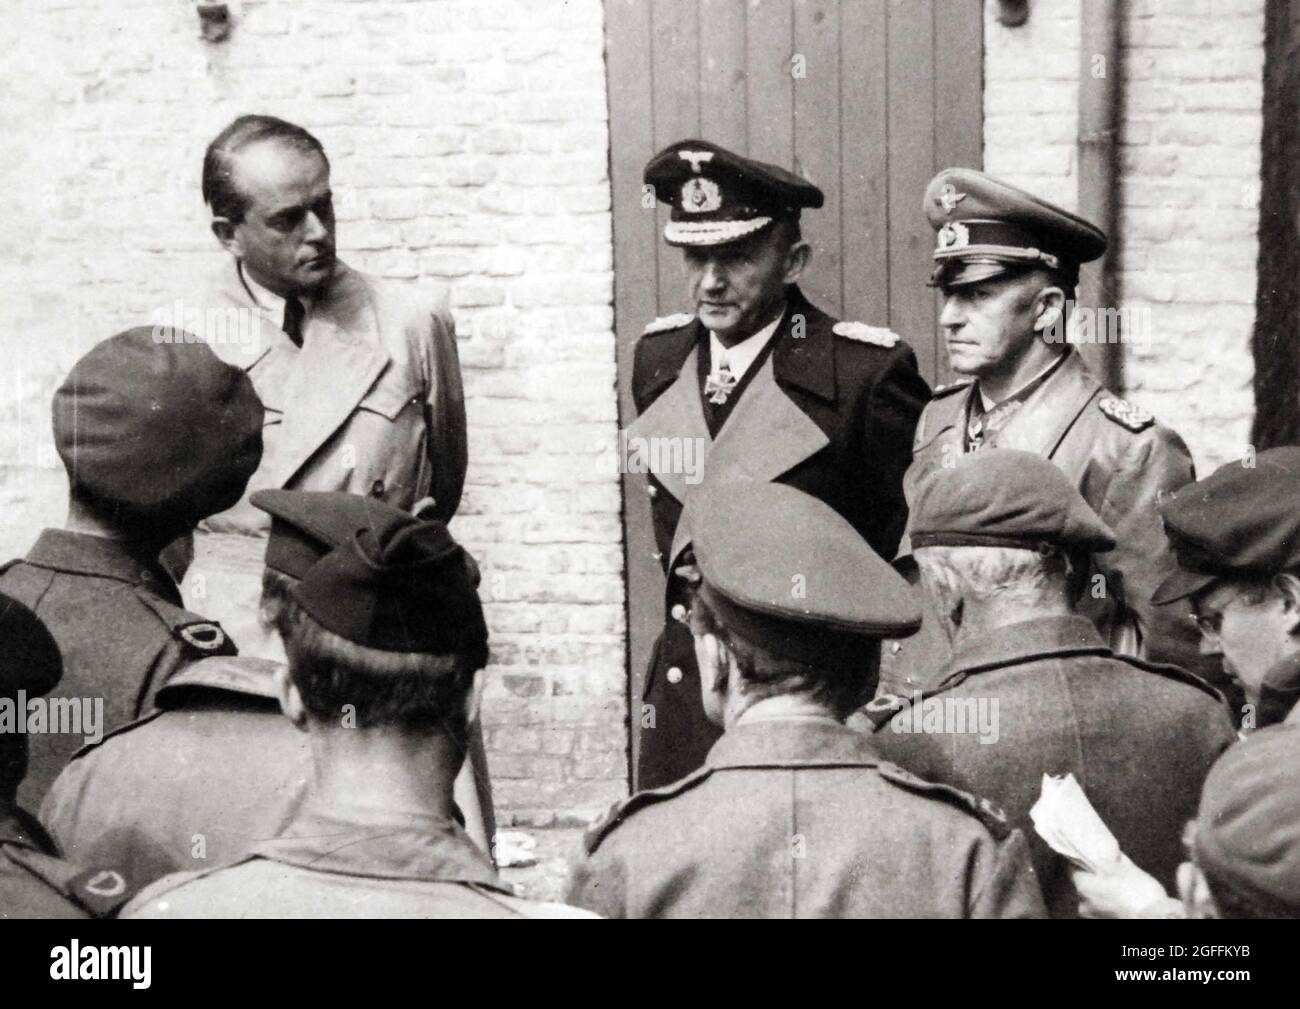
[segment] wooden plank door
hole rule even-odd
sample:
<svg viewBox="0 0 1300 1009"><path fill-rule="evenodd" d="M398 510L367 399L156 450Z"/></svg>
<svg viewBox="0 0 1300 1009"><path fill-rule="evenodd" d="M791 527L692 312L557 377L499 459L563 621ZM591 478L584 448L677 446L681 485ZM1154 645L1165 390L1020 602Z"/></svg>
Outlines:
<svg viewBox="0 0 1300 1009"><path fill-rule="evenodd" d="M634 418L630 387L633 346L646 323L657 316L690 309L679 253L661 240L668 210L643 201L642 170L654 153L680 138L705 138L752 157L798 170L825 190L825 207L804 214L804 231L815 252L804 287L811 300L834 315L894 327L916 348L926 379L946 382L949 372L936 333L936 299L927 286L933 237L920 207L924 186L937 170L953 164L980 168L982 145L982 3L972 0L606 0L606 46L614 225L615 303L621 425ZM634 762L642 677L662 621L663 579L654 552L644 476L624 476L628 594L629 660Z"/></svg>

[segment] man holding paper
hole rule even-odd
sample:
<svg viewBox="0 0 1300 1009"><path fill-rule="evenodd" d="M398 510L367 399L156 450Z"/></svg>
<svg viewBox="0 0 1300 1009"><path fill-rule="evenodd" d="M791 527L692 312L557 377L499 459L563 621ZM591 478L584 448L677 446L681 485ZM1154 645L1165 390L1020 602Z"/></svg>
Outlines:
<svg viewBox="0 0 1300 1009"><path fill-rule="evenodd" d="M1182 669L1114 654L1091 623L1074 608L1080 593L1087 590L1088 556L1113 548L1114 536L1057 466L1031 453L1007 449L987 449L936 472L918 491L912 514L912 543L926 593L954 650L934 689L904 697L880 694L866 710L875 725L873 744L882 755L918 775L982 795L1003 807L1014 824L1027 827L1043 774L1072 775L1133 861L1169 886L1182 856L1179 831L1193 813L1206 772L1235 735L1221 695ZM1074 916L1077 898L1062 861L1037 836L1030 840L1048 909L1054 916Z"/></svg>

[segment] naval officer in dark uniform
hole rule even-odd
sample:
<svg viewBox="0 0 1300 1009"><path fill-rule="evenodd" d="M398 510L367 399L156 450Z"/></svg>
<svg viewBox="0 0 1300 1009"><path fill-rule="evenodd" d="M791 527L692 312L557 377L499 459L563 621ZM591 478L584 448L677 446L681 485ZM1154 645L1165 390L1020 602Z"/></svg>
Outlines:
<svg viewBox="0 0 1300 1009"><path fill-rule="evenodd" d="M1108 645L1119 653L1204 671L1187 606L1156 607L1150 600L1156 587L1177 568L1155 508L1160 498L1195 479L1192 459L1182 439L1140 407L1118 398L1094 377L1064 336L1081 264L1097 259L1106 249L1106 235L1088 221L976 170L953 168L939 173L925 190L924 211L937 234L933 283L944 297L939 323L959 382L937 391L915 431L914 460L904 482L910 504L928 478L966 454L995 446L1029 451L1049 460L1062 470L1117 538L1115 550L1095 557L1082 605ZM928 613L921 635L886 648L882 687L900 693L931 685L950 654L936 615ZM899 560L906 567L909 550L906 536Z"/></svg>
<svg viewBox="0 0 1300 1009"><path fill-rule="evenodd" d="M815 185L779 167L752 161L702 140L676 142L648 162L643 178L672 209L664 238L684 251L688 291L696 314L671 316L651 323L636 346L632 386L638 418L627 430L629 451L648 453L637 468L647 469L658 558L670 574L685 545L678 522L689 487L723 482L780 481L830 504L882 556L893 556L906 519L901 479L910 461L913 429L929 393L911 349L889 330L833 319L808 302L797 285L812 256L798 226L802 209L822 206L823 194ZM691 635L679 618L684 611L683 589L669 578L666 626L657 643L644 686L637 782L641 788L663 785L697 768L719 733L702 711Z"/></svg>
<svg viewBox="0 0 1300 1009"><path fill-rule="evenodd" d="M576 871L571 901L609 917L857 918L862 917L1038 917L1044 910L1024 839L990 803L944 785L924 781L881 759L869 737L845 726L844 720L874 688L881 636L914 632L920 621L919 603L907 585L834 509L799 491L775 482L713 488L692 499L685 512L698 571L690 597L690 624L699 661L701 706L724 733L710 751L703 767L672 785L634 795L587 837L588 858Z"/></svg>

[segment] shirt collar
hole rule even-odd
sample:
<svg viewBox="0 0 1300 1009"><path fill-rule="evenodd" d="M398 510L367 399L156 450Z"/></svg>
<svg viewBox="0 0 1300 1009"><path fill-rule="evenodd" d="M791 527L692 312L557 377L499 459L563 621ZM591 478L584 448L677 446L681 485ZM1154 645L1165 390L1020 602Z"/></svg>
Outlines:
<svg viewBox="0 0 1300 1009"><path fill-rule="evenodd" d="M876 766L881 762L868 737L835 720L824 718L794 716L786 718L741 719L727 730L710 751L705 765L714 770L748 767L837 766Z"/></svg>
<svg viewBox="0 0 1300 1009"><path fill-rule="evenodd" d="M738 379L742 377L776 332L785 314L784 309L772 322L730 348L725 347L716 334L710 331L711 371L716 372L719 368L724 355L732 374Z"/></svg>
<svg viewBox="0 0 1300 1009"><path fill-rule="evenodd" d="M240 278L254 302L267 311L277 320L282 320L286 302L285 298L273 292L253 279L250 274L239 261L238 268ZM298 299L303 306L305 314L310 314L314 300L310 296L299 294Z"/></svg>
<svg viewBox="0 0 1300 1009"><path fill-rule="evenodd" d="M44 529L23 561L29 565L67 573L114 579L133 585L142 585L177 605L182 604L175 584L156 560L143 561L131 553L122 542L99 536L62 529Z"/></svg>
<svg viewBox="0 0 1300 1009"><path fill-rule="evenodd" d="M1068 655L1091 654L1106 656L1113 654L1091 621L1081 615L1074 614L1066 616L1054 616L1020 622L958 639L957 645L945 668L941 681L957 674L968 674L998 667Z"/></svg>
<svg viewBox="0 0 1300 1009"><path fill-rule="evenodd" d="M492 887L510 893L487 858L454 820L432 816L378 811L371 808L310 800L282 835L251 848L249 854L286 864L323 872L376 878L468 883Z"/></svg>

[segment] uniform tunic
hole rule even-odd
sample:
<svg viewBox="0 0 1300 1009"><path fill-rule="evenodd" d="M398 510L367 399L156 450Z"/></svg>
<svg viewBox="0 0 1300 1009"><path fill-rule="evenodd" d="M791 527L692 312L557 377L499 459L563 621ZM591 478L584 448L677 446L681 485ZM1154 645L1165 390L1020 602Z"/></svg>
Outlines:
<svg viewBox="0 0 1300 1009"><path fill-rule="evenodd" d="M1195 672L1207 671L1186 602L1157 608L1149 602L1156 587L1177 565L1155 508L1161 496L1194 480L1194 467L1188 450L1179 435L1109 393L1089 372L1077 353L1072 352L1026 399L1021 409L985 440L986 445L1034 452L1054 462L1072 481L1086 501L1113 531L1118 544L1114 550L1094 556L1094 572L1103 576L1104 586L1090 578L1081 604L1115 652L1180 665ZM966 451L966 427L971 398L977 395L975 383L964 383L938 393L926 408L916 429L913 461L904 482L909 502L930 473ZM921 633L885 647L881 692L903 693L933 685L951 650L928 599ZM911 552L906 536L899 555Z"/></svg>
<svg viewBox="0 0 1300 1009"><path fill-rule="evenodd" d="M53 845L34 821L19 809L12 809L7 813L0 813L0 918L19 919L37 918L60 919L86 919L94 916L71 896L70 881L81 872L79 868L56 857Z"/></svg>
<svg viewBox="0 0 1300 1009"><path fill-rule="evenodd" d="M269 516L249 504L248 498L263 487L373 494L404 510L427 496L434 498L433 516L448 521L459 506L468 459L465 406L454 326L445 289L421 290L358 272L340 263L327 289L313 301L300 348L279 328L283 321L256 301L233 258L225 263L197 301L208 314L237 310L255 315L259 338L245 343L220 340L221 333L208 333L213 349L229 363L246 369L266 410L263 458L239 505L204 522L195 544L195 560L185 581L186 599L204 599L204 609L223 623L235 639L250 642L244 653L282 659L277 639L262 634L255 622Z"/></svg>
<svg viewBox="0 0 1300 1009"><path fill-rule="evenodd" d="M195 662L176 675L158 697L162 708L78 752L55 782L40 812L42 822L68 857L83 863L107 863L123 868L135 882L146 883L170 873L224 864L244 855L254 845L281 833L302 807L313 774L308 737L282 714L271 682L275 663L240 657L222 657Z"/></svg>
<svg viewBox="0 0 1300 1009"><path fill-rule="evenodd" d="M911 458L910 438L929 391L907 344L885 347L834 332L836 321L810 304L796 287L789 290L785 315L766 353L746 371L742 386L729 399L715 437L709 431L717 410L702 394L704 370L699 359L709 355L709 333L697 319L646 334L636 345L632 384L638 419L627 429L628 445L692 446L704 460L703 470L693 475L674 463L672 452L650 452L648 482L658 561L670 572L687 542L678 526L685 498L693 485L735 481L779 481L810 494L836 509L881 556L892 558L907 518L901 480ZM656 644L644 684L638 788L662 786L697 768L720 733L703 715L692 639L686 627L671 617L681 589L670 578L665 607L665 628Z"/></svg>
<svg viewBox="0 0 1300 1009"><path fill-rule="evenodd" d="M168 876L142 891L124 910L122 917L161 918L513 918L590 916L570 907L515 898L465 832L451 820L380 813L358 807L328 807L311 801L281 838L257 845L245 859L223 868Z"/></svg>
<svg viewBox="0 0 1300 1009"><path fill-rule="evenodd" d="M590 835L587 860L577 868L570 901L608 917L651 918L706 917L787 918L824 917L1042 917L1043 907L1022 834L1008 828L995 809L953 789L921 781L880 759L866 737L828 718L742 718L712 749L702 770L670 786L633 796Z"/></svg>
<svg viewBox="0 0 1300 1009"><path fill-rule="evenodd" d="M877 727L871 740L883 756L919 776L988 797L1030 836L1044 896L1053 915L1073 916L1077 899L1065 865L1034 834L1028 812L1040 794L1042 775L1073 774L1127 856L1170 888L1183 855L1181 836L1184 823L1195 816L1201 786L1211 765L1236 736L1222 697L1196 677L1177 669L1114 655L1087 618L1072 616L1025 621L968 639L954 653L939 685L931 691L906 698L877 697L871 707Z"/></svg>
<svg viewBox="0 0 1300 1009"><path fill-rule="evenodd" d="M127 552L119 542L87 534L47 528L23 560L12 564L0 574L0 590L26 604L42 620L62 651L64 669L62 680L45 699L68 698L103 702L103 732L111 731L150 710L157 690L179 667L201 657L234 653L234 645L218 625L182 608L175 584L154 560L143 561ZM18 792L20 804L36 810L57 774L86 739L84 733L31 733L28 775Z"/></svg>

